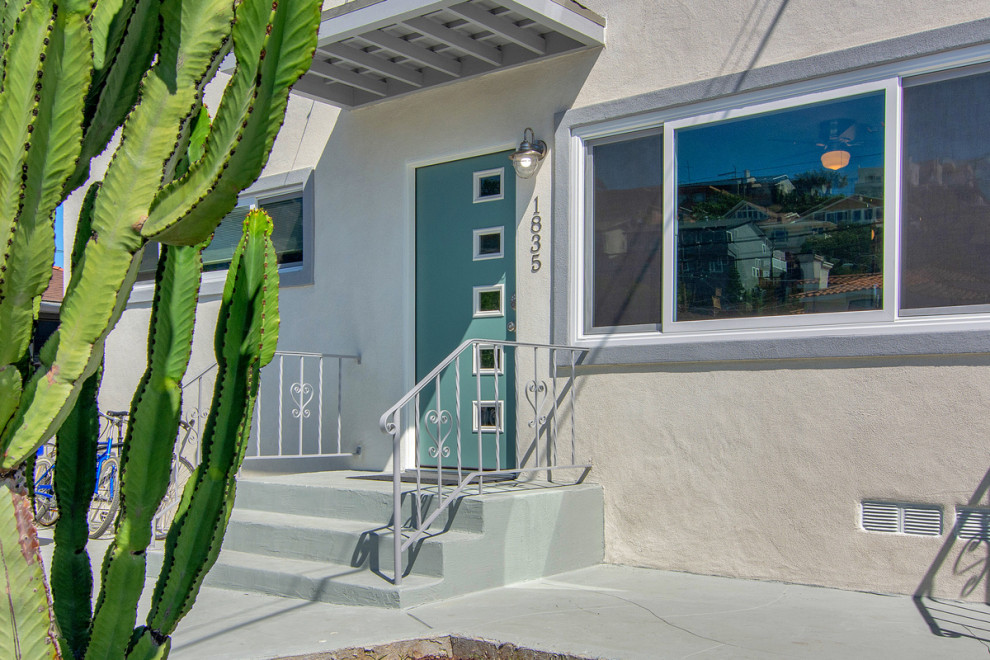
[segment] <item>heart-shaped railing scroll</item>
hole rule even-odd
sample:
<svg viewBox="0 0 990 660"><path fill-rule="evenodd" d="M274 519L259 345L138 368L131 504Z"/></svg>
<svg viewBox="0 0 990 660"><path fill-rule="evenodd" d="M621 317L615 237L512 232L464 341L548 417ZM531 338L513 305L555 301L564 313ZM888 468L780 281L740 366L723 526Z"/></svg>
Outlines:
<svg viewBox="0 0 990 660"><path fill-rule="evenodd" d="M528 427L533 428L538 424L543 427L547 420L547 415L544 409L548 401L548 389L545 381L539 381L531 380L527 382L525 389L527 400L533 411L533 418L528 423Z"/></svg>
<svg viewBox="0 0 990 660"><path fill-rule="evenodd" d="M433 446L428 448L428 452L431 457L436 458L440 456L445 457L450 457L450 447L445 444L453 429L453 422L451 414L445 410L440 411L434 410L430 410L425 414L423 426L433 442ZM436 433L431 430L435 427Z"/></svg>
<svg viewBox="0 0 990 660"><path fill-rule="evenodd" d="M305 383L294 383L290 389L290 394L297 407L292 410L293 417L298 418L308 418L310 415L310 411L307 407L313 398L314 392L312 385Z"/></svg>

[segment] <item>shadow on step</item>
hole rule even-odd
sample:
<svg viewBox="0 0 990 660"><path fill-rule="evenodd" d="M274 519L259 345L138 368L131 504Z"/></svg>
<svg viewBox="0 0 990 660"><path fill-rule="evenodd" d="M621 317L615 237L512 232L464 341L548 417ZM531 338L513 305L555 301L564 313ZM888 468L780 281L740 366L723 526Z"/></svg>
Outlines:
<svg viewBox="0 0 990 660"><path fill-rule="evenodd" d="M366 566L371 572L389 582L393 582L393 576L385 573L380 563L381 550L387 550L387 556L391 559L392 520L389 523L361 533L351 558L350 565L358 570ZM449 531L464 499L459 497L447 506L447 513L442 528L430 529L404 552L405 566L403 577L410 576L425 541ZM417 527L417 521L425 519L434 509L437 495L427 495L416 498L412 491L401 494L402 510L410 509L409 517L403 522L403 537L407 537ZM388 544L385 548L381 547L383 541Z"/></svg>

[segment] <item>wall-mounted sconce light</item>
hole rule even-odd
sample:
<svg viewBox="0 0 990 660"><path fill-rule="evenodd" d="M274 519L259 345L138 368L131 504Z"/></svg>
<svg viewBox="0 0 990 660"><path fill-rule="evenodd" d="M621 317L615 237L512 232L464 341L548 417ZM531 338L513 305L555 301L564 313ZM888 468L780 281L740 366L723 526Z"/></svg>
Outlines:
<svg viewBox="0 0 990 660"><path fill-rule="evenodd" d="M518 148L510 157L517 175L521 178L530 178L539 168L540 164L547 154L548 148L544 141L536 139L532 128L525 128L523 140Z"/></svg>

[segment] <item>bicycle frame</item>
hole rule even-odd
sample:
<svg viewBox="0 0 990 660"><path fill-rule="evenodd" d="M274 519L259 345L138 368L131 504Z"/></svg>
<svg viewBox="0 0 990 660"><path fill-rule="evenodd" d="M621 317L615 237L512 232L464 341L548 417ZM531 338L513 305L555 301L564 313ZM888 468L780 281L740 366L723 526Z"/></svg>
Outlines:
<svg viewBox="0 0 990 660"><path fill-rule="evenodd" d="M51 500L54 496L53 480L48 478L54 471L54 461L52 460L46 469L41 473L34 476L34 489L35 497L40 497L47 500ZM43 445L36 451L36 460L45 457L46 453L45 449L47 445Z"/></svg>

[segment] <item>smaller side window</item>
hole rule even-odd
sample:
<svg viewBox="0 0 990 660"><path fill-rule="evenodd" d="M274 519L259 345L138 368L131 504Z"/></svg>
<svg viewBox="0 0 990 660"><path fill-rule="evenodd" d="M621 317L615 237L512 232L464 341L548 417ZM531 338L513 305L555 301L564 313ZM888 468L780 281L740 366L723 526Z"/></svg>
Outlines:
<svg viewBox="0 0 990 660"><path fill-rule="evenodd" d="M271 216L273 223L272 239L279 264L282 285L311 284L311 249L306 245L312 241L312 199L311 184L307 183L302 190L241 199L236 207L222 219L214 232L213 239L202 252L204 272L224 271L229 267L235 248L241 237L245 217L252 206L257 206L265 210ZM145 248L139 272L138 281L154 281L159 253L159 244L151 241Z"/></svg>
<svg viewBox="0 0 990 660"><path fill-rule="evenodd" d="M304 254L303 235L303 194L300 193L258 200L256 205L269 213L273 221L272 239L280 268L302 263ZM203 252L204 271L213 271L226 269L229 265L235 248L241 237L243 222L252 204L244 203L239 205L224 218L215 231L213 239Z"/></svg>

